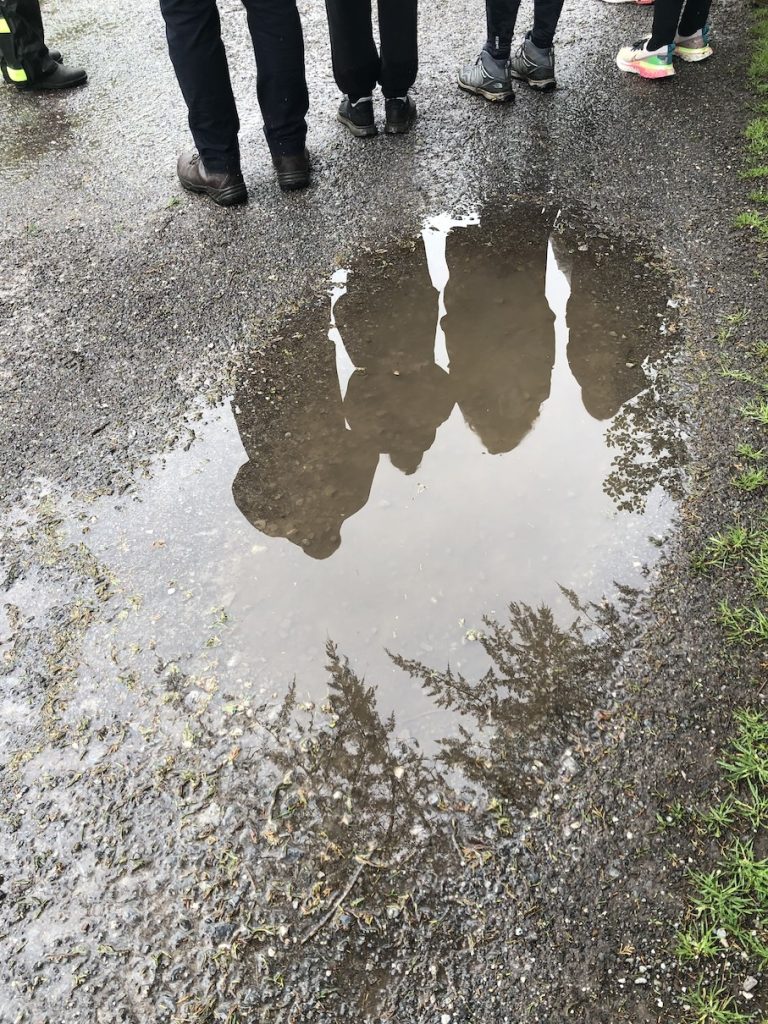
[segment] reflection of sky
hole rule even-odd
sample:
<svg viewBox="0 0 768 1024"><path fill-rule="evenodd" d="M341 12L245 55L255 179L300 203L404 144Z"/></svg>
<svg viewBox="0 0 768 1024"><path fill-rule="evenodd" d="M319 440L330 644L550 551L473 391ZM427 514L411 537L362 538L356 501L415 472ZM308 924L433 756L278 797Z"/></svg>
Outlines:
<svg viewBox="0 0 768 1024"><path fill-rule="evenodd" d="M415 474L405 475L381 455L367 504L343 524L341 545L329 558L313 559L288 540L260 535L232 503L231 482L245 456L230 408L221 409L197 434L202 439L188 452L172 452L143 490L141 503L124 503L118 523L105 505L90 538L96 549L151 609L161 657L177 659L180 652L199 652L213 630L223 643L209 653L232 678L229 693L248 682L256 693L280 695L295 676L299 694L321 699L325 691L324 644L329 637L377 690L382 712L397 711L399 723L425 742L446 734L445 713L436 711L417 685L391 666L386 648L442 669L447 663L471 675L487 668L485 653L465 635L488 614L503 618L509 601L552 605L564 621L571 617L557 584L574 589L582 600L596 600L613 591L613 580L641 586L641 564L653 561L658 551L647 537L666 528L671 508L656 490L644 517L618 512L602 489L614 454L603 442L606 426L587 414L566 357L568 280L549 247L545 293L555 318L556 354L550 393L530 431L511 452L490 456L455 405ZM342 394L353 364L333 326L329 336L336 344ZM430 254L436 313L443 308L439 245ZM211 630L211 608L226 607L232 620L226 627ZM343 274L335 277L333 294L342 294ZM438 324L435 351L445 353Z"/></svg>

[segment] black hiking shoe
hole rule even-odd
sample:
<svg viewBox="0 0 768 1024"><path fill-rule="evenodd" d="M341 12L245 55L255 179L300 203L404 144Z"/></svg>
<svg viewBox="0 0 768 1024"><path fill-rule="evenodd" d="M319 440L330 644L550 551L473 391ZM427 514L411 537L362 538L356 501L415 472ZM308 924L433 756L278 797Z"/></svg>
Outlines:
<svg viewBox="0 0 768 1024"><path fill-rule="evenodd" d="M362 138L375 136L378 132L374 119L373 102L371 97L364 97L354 103L345 95L340 104L337 114L337 120L342 124L356 137Z"/></svg>
<svg viewBox="0 0 768 1024"><path fill-rule="evenodd" d="M460 88L466 91L483 97L488 100L500 102L514 100L514 95L506 61L497 61L484 49L479 55L474 63L465 65L458 74L458 84Z"/></svg>
<svg viewBox="0 0 768 1024"><path fill-rule="evenodd" d="M403 134L408 132L416 119L417 111L415 101L407 94L405 97L385 98L385 133L394 134Z"/></svg>
<svg viewBox="0 0 768 1024"><path fill-rule="evenodd" d="M302 152L294 154L273 156L272 160L279 186L285 192L294 191L306 188L310 184L311 166L309 151L305 148Z"/></svg>
<svg viewBox="0 0 768 1024"><path fill-rule="evenodd" d="M554 47L546 50L537 47L533 44L530 31L519 49L510 59L509 66L509 73L515 79L527 82L531 87L543 90L556 89Z"/></svg>

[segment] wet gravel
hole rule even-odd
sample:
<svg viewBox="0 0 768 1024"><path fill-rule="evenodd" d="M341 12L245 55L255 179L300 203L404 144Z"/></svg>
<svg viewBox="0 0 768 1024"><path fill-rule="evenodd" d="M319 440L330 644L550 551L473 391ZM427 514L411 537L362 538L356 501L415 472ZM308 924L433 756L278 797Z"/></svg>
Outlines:
<svg viewBox="0 0 768 1024"><path fill-rule="evenodd" d="M710 785L733 706L762 701L760 660L728 648L711 621L723 582L690 569L704 538L744 507L730 485L742 385L718 377L723 317L748 308L743 334L726 344L759 337L766 301L763 263L749 238L731 228L747 190L739 179L741 130L746 118L742 3L717 5L717 58L657 86L620 76L610 62L617 45L642 33L648 12L587 2L565 12L558 51L560 91L547 97L520 90L514 108L487 107L455 91L454 70L482 38L473 5L449 1L422 11L424 48L418 100L422 117L411 137L359 145L335 127L323 18L306 7L316 184L307 194L283 198L274 189L255 117L242 102L250 206L227 213L178 195L172 164L184 117L165 58L159 16L147 1L127 20L87 3L47 6L51 35L92 72L88 90L52 100L0 92L2 137L22 122L30 143L14 141L3 169L2 336L0 455L4 486L0 578L5 580L0 642L4 666L0 843L0 1018L4 1021L336 1021L348 1014L375 1021L679 1021L689 976L679 973L671 954L689 848L674 829L659 830L656 816L677 799L694 804ZM566 720L559 744L530 751L534 796L493 810L452 786L396 744L371 712L362 683L336 662L329 707L289 715L272 706L209 704L206 674L190 680L146 646L147 673L138 679L113 662L122 697L105 706L89 664L89 636L131 610L130 596L88 549L84 508L98 495L138 487L135 471L189 432L191 403L228 394L238 355L267 347L286 311L313 300L336 265L417 232L425 215L518 198L558 203L597 233L622 234L659 262L675 281L681 310L681 352L667 385L688 409L692 464L680 528L644 610L594 669L594 712ZM224 4L238 94L254 94L242 20ZM348 783L358 772L377 781L368 805ZM347 722L348 762L338 763L338 722Z"/></svg>

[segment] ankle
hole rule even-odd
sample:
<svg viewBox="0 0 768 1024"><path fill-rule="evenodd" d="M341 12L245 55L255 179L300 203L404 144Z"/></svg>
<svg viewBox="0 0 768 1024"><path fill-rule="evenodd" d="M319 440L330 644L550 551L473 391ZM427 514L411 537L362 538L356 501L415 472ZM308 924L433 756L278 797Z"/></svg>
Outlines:
<svg viewBox="0 0 768 1024"><path fill-rule="evenodd" d="M510 57L511 51L511 43L504 45L497 45L493 40L488 40L483 48L484 52L501 68L506 64Z"/></svg>

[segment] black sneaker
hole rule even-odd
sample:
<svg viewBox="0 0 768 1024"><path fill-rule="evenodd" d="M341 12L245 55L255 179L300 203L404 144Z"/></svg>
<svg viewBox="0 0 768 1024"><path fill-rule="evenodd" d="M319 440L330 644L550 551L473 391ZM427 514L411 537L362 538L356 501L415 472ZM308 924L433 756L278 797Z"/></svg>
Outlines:
<svg viewBox="0 0 768 1024"><path fill-rule="evenodd" d="M374 119L373 102L371 97L364 97L354 103L345 95L340 104L337 114L337 120L342 124L356 137L371 137L377 135L377 129Z"/></svg>
<svg viewBox="0 0 768 1024"><path fill-rule="evenodd" d="M531 87L543 90L556 89L554 48L540 49L533 44L530 31L519 49L510 59L509 72L513 78L527 82Z"/></svg>
<svg viewBox="0 0 768 1024"><path fill-rule="evenodd" d="M505 101L514 100L514 95L506 62L495 60L487 51L483 49L474 63L465 65L458 75L458 84L460 88L468 92L479 95L491 101Z"/></svg>
<svg viewBox="0 0 768 1024"><path fill-rule="evenodd" d="M403 134L408 132L416 119L417 111L415 101L407 94L405 97L385 98L385 133L394 134Z"/></svg>

